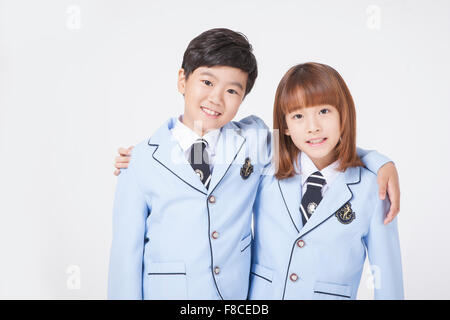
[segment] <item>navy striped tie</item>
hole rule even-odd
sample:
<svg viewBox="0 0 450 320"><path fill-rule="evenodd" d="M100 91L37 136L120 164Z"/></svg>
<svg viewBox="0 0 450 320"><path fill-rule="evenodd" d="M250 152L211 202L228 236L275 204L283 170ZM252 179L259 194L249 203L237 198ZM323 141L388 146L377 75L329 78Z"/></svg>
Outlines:
<svg viewBox="0 0 450 320"><path fill-rule="evenodd" d="M302 198L300 209L301 214L303 223L304 226L315 211L317 207L322 199L322 189L326 182L325 178L323 176L320 171L316 171L307 178L306 183L307 188L305 193Z"/></svg>
<svg viewBox="0 0 450 320"><path fill-rule="evenodd" d="M206 150L207 141L203 139L197 139L194 143L191 148L190 163L193 169L207 189L208 189L211 178L211 173L209 163L208 154Z"/></svg>

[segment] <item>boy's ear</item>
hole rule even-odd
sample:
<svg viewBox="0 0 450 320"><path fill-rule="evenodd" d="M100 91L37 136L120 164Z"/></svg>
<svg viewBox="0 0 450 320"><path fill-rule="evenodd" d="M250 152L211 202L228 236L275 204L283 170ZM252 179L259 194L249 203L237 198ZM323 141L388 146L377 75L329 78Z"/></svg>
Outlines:
<svg viewBox="0 0 450 320"><path fill-rule="evenodd" d="M185 94L185 90L186 80L185 73L183 68L181 68L178 72L178 79L177 83L178 89L179 92L184 95Z"/></svg>

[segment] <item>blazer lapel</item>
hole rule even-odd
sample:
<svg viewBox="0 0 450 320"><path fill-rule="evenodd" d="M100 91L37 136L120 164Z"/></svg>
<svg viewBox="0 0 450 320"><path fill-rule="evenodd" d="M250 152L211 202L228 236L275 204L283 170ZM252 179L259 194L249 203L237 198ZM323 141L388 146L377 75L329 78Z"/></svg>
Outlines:
<svg viewBox="0 0 450 320"><path fill-rule="evenodd" d="M171 119L163 125L152 137L147 144L156 148L152 156L160 164L186 184L198 191L204 194L207 194L207 190L193 170L186 158L181 148L178 143L174 138L170 130L173 128L176 119Z"/></svg>
<svg viewBox="0 0 450 320"><path fill-rule="evenodd" d="M235 125L231 122L222 127L220 135L219 140L216 147L216 154L214 166L208 192L209 193L213 192L224 176L227 172L241 150L246 140L240 133L240 129Z"/></svg>
<svg viewBox="0 0 450 320"><path fill-rule="evenodd" d="M324 196L322 200L309 220L300 231L299 237L300 237L312 230L326 220L351 199L353 195L349 187L349 185L361 182L360 181L360 167L351 167L337 177L333 184Z"/></svg>
<svg viewBox="0 0 450 320"><path fill-rule="evenodd" d="M287 179L278 180L278 185L285 205L289 216L292 223L295 228L297 233L301 230L302 226L303 226L302 221L300 214L300 208L302 189L301 181L301 177L298 173L295 176Z"/></svg>

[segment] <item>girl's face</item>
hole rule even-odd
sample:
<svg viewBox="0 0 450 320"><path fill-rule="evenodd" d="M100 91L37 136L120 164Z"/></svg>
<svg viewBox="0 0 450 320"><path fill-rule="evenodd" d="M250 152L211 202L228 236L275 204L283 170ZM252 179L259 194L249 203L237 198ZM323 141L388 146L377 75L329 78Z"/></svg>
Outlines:
<svg viewBox="0 0 450 320"><path fill-rule="evenodd" d="M334 106L328 105L315 106L299 109L285 116L288 129L286 130L285 134L290 136L292 140L298 149L307 154L319 170L321 170L336 160L336 156L334 150L340 139L340 116L338 111Z"/></svg>

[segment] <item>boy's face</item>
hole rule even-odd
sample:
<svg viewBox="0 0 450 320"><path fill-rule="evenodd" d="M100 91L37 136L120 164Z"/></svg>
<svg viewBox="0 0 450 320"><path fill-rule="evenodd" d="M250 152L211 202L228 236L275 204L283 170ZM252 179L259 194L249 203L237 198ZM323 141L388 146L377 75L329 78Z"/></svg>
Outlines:
<svg viewBox="0 0 450 320"><path fill-rule="evenodd" d="M202 136L208 131L220 128L232 120L236 114L244 97L248 75L245 71L237 68L226 66L214 66L212 67L200 67L194 70L189 76L187 80L183 69L180 69L178 76L178 91L184 95L185 103L185 108L183 118L183 123L197 133Z"/></svg>
<svg viewBox="0 0 450 320"><path fill-rule="evenodd" d="M340 139L340 117L339 112L334 106L328 105L315 106L299 109L285 116L288 129L286 130L285 134L289 135L297 148L306 153L320 171L321 170L336 160L334 150Z"/></svg>

